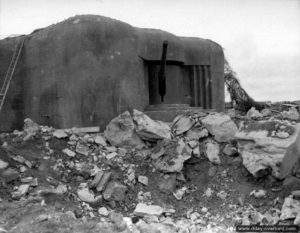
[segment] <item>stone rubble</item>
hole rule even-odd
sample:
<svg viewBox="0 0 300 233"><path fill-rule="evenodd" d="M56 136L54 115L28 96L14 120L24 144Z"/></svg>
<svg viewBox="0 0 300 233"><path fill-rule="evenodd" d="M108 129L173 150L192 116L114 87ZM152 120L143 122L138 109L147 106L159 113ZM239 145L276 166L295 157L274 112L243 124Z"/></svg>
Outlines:
<svg viewBox="0 0 300 233"><path fill-rule="evenodd" d="M147 205L142 203L138 203L133 213L135 214L133 215L144 217L142 216L149 215L160 216L163 212L164 211L162 207L155 205Z"/></svg>
<svg viewBox="0 0 300 233"><path fill-rule="evenodd" d="M148 141L155 141L163 139L171 139L171 130L169 125L161 121L155 121L153 120L145 114L139 111L134 109L133 112L133 119L136 124L136 131L137 133L143 140Z"/></svg>
<svg viewBox="0 0 300 233"><path fill-rule="evenodd" d="M274 119L264 119L270 114L251 109L245 118L241 118L238 128L229 115L222 113L196 113L177 116L171 124L153 120L143 113L133 109L132 117L128 111L111 120L103 134L99 133L99 128L74 128L66 130L52 128L38 125L29 119L25 121L24 132L14 132L15 137L19 137L25 141L35 138L40 132L45 142L45 151L42 156L48 160L58 152L50 148L49 140L68 140L67 148L60 149L62 159L58 159L52 169L60 175L64 183L48 176L47 181L52 186L42 188L39 184L45 182L26 172L32 169L44 169L43 166L15 153L11 157L12 161L17 164L15 170L6 159L0 161L1 176L19 184L11 194L12 200L22 200L27 198L52 194L64 196L70 196L81 204L81 210L68 212L74 219L100 217L99 227L110 226L122 232L179 232L183 233L200 232L218 232L218 226L207 224L213 220L217 222L229 218L240 224L256 224L260 223L275 224L280 221L292 219L295 225L300 225L299 189L295 189L290 196L281 201L276 199L274 207L265 212L260 212L251 206L245 206L244 198L240 197L235 204L230 204L233 211L225 216L214 216L210 207L203 206L197 210L192 208L183 219L172 218L176 211L172 206L157 205L156 197L148 188L154 181L158 190L176 202L181 202L194 193L198 193L202 198L219 201L226 204L232 192L225 185L216 189L215 185L200 191L186 182L189 177L184 169L185 165L193 163L207 157L212 167L210 177L230 181L230 171L221 169L223 160L221 156L235 156L241 160L243 166L255 177L267 177L271 174L278 179L284 179L283 184L294 183L300 173L300 124ZM136 165L124 162L123 157L129 154L136 159L147 160L149 171L160 174L161 179L153 181L150 173L139 172ZM254 190L249 194L249 198L255 197L258 201L265 200L270 195L264 190ZM80 185L76 188L66 185L71 174ZM125 217L115 211L121 207L127 211L130 217ZM41 222L52 220L50 215L42 215L37 219ZM137 197L130 197L129 192L139 187ZM128 198L134 201L130 204L124 204ZM235 232L230 227L225 232ZM299 119L283 117L284 112L281 118L299 120ZM295 114L294 108L289 112ZM5 151L10 147L6 144Z"/></svg>
<svg viewBox="0 0 300 233"><path fill-rule="evenodd" d="M218 142L228 142L229 140L234 138L235 134L238 130L236 124L231 120L230 116L227 115L222 113L212 113L207 116L201 121L203 125L207 129L210 134L214 136L214 139Z"/></svg>
<svg viewBox="0 0 300 233"><path fill-rule="evenodd" d="M145 145L141 138L139 136L136 131L136 127L130 114L128 111L126 111L115 118L108 124L104 133L105 138L108 140L111 145L121 147L128 147L132 146L138 148L143 148Z"/></svg>
<svg viewBox="0 0 300 233"><path fill-rule="evenodd" d="M295 142L298 133L300 128L300 124L293 125L279 121L257 121L255 122L242 122L235 136L238 141L238 150L242 157L244 166L248 169L250 173L254 175L255 177L264 176L269 173L268 169L270 169L272 176L279 178L280 176L280 165L288 148L291 144ZM288 132L290 136L287 138L281 138L275 135L276 133L281 131Z"/></svg>

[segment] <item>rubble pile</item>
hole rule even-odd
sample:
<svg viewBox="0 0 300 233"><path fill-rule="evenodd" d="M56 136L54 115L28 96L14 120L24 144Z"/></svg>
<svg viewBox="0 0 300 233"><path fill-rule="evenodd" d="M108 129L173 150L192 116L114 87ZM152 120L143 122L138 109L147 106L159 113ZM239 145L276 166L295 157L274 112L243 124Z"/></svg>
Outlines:
<svg viewBox="0 0 300 233"><path fill-rule="evenodd" d="M176 116L172 123L156 121L137 110L127 111L112 119L102 134L99 127L60 129L39 125L29 119L24 120L24 130L1 134L0 173L3 186L0 191L0 203L22 203L38 210L32 213L35 217L36 224L45 223L52 224L64 221L77 222L70 231L85 232L78 229L90 221L96 222L90 232L98 232L97 228L111 232L234 232L235 226L253 224L270 225L291 220L294 225L300 225L300 193L300 131L299 114L295 108L276 114L265 108L260 112L252 107L245 116L237 114L194 112ZM0 231L18 232L23 226L21 222L9 225L9 215L3 215L0 219Z"/></svg>

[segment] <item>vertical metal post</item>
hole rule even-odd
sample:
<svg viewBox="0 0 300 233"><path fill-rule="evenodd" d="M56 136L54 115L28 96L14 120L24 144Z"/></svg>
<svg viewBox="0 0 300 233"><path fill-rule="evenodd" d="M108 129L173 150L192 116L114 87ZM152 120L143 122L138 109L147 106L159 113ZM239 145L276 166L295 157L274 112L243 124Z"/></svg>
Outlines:
<svg viewBox="0 0 300 233"><path fill-rule="evenodd" d="M197 77L196 66L193 66L193 85L194 83L193 87L194 101L194 106L197 107L199 106L199 93L198 86Z"/></svg>
<svg viewBox="0 0 300 233"><path fill-rule="evenodd" d="M202 88L202 98L203 108L206 109L207 107L207 94L206 83L207 83L205 70L205 66L202 65L201 68L201 72L202 86L201 84Z"/></svg>
<svg viewBox="0 0 300 233"><path fill-rule="evenodd" d="M212 80L210 66L207 66L207 70L208 86L208 108L211 109L212 107Z"/></svg>

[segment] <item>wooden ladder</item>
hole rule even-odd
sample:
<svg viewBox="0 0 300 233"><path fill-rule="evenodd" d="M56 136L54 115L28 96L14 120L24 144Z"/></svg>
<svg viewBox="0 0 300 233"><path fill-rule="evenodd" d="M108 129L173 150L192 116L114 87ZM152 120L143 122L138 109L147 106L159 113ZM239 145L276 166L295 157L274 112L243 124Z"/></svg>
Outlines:
<svg viewBox="0 0 300 233"><path fill-rule="evenodd" d="M13 55L3 83L1 88L0 95L0 113L2 109L6 98L6 97L14 72L19 59L24 45L25 38L24 37L16 46Z"/></svg>

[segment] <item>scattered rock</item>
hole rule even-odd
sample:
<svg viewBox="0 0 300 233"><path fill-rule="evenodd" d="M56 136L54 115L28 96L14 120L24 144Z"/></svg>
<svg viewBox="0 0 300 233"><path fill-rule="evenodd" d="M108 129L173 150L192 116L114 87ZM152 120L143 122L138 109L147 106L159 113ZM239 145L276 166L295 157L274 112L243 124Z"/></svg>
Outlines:
<svg viewBox="0 0 300 233"><path fill-rule="evenodd" d="M253 119L258 119L263 117L263 116L259 111L254 108L256 107L252 107L247 113L247 117Z"/></svg>
<svg viewBox="0 0 300 233"><path fill-rule="evenodd" d="M159 206L155 205L147 205L142 203L138 203L134 211L134 215L144 217L142 216L149 215L160 216L163 212L163 208Z"/></svg>
<svg viewBox="0 0 300 233"><path fill-rule="evenodd" d="M282 162L280 168L280 178L282 178L282 179L293 173L293 171L298 170L296 169L300 168L300 131L295 142L288 147L286 152L282 160Z"/></svg>
<svg viewBox="0 0 300 233"><path fill-rule="evenodd" d="M104 133L105 137L110 143L111 145L121 147L131 147L142 148L146 145L144 143L138 135L135 130L135 125L131 117L130 113L127 111L117 117L111 120L109 124L108 124Z"/></svg>
<svg viewBox="0 0 300 233"><path fill-rule="evenodd" d="M98 210L98 213L103 216L107 217L110 213L110 211L106 210L108 209L104 207L100 207Z"/></svg>
<svg viewBox="0 0 300 233"><path fill-rule="evenodd" d="M0 169L4 169L8 167L9 164L6 162L0 159Z"/></svg>
<svg viewBox="0 0 300 233"><path fill-rule="evenodd" d="M20 185L17 190L12 193L12 198L14 199L18 199L25 195L26 193L27 195L30 185L28 184L22 184L24 185Z"/></svg>
<svg viewBox="0 0 300 233"><path fill-rule="evenodd" d="M106 155L106 159L109 160L114 158L119 154L115 152L111 152L113 153L110 153Z"/></svg>
<svg viewBox="0 0 300 233"><path fill-rule="evenodd" d="M89 187L92 188L98 187L97 186L99 183L104 174L104 172L102 171L98 171L95 176L92 182L91 182Z"/></svg>
<svg viewBox="0 0 300 233"><path fill-rule="evenodd" d="M95 195L87 188L82 188L84 189L79 189L77 192L79 198L83 201L88 203L92 203L96 202Z"/></svg>
<svg viewBox="0 0 300 233"><path fill-rule="evenodd" d="M289 219L293 219L297 217L298 213L300 213L300 201L298 201L292 198L292 196L290 196L285 198L281 211L280 219L283 220Z"/></svg>
<svg viewBox="0 0 300 233"><path fill-rule="evenodd" d="M218 197L223 200L225 200L226 199L228 194L224 191L219 191L221 192L217 193L217 197Z"/></svg>
<svg viewBox="0 0 300 233"><path fill-rule="evenodd" d="M73 151L67 148L63 150L63 153L69 156L70 157L75 157L76 153Z"/></svg>
<svg viewBox="0 0 300 233"><path fill-rule="evenodd" d="M33 178L34 177L25 177L20 179L21 183L28 183L32 182Z"/></svg>
<svg viewBox="0 0 300 233"><path fill-rule="evenodd" d="M209 197L207 198L211 197L211 196L213 192L214 191L210 188L207 188L204 193L206 197Z"/></svg>
<svg viewBox="0 0 300 233"><path fill-rule="evenodd" d="M211 113L203 119L202 120L202 124L206 127L209 132L209 133L213 135L216 141L221 142L226 142L234 138L234 136L237 131L237 127L233 121L231 120L230 116L227 115L223 113Z"/></svg>
<svg viewBox="0 0 300 233"><path fill-rule="evenodd" d="M22 164L24 164L26 160L23 156L17 155L18 156L13 156L11 157L13 160Z"/></svg>
<svg viewBox="0 0 300 233"><path fill-rule="evenodd" d="M205 128L200 128L196 127L198 128L193 128L189 130L186 134L186 138L188 138L190 140L195 140L199 141L199 139L207 137L209 134L207 129Z"/></svg>
<svg viewBox="0 0 300 233"><path fill-rule="evenodd" d="M259 121L257 122L243 122L240 127L238 132L236 133L236 137L239 141L238 142L238 150L242 157L244 166L248 169L250 173L257 177L268 175L270 172L275 177L280 178L280 166L287 149L296 139L297 133L300 127L300 124L293 126L285 124L281 122L275 121ZM276 136L276 131L281 130L284 126L286 132L287 132L291 135L287 138L283 139Z"/></svg>
<svg viewBox="0 0 300 233"><path fill-rule="evenodd" d="M299 212L295 219L293 224L297 226L300 226L300 212Z"/></svg>
<svg viewBox="0 0 300 233"><path fill-rule="evenodd" d="M127 226L127 225L123 218L122 214L114 212L115 211L112 211L109 216L110 220L114 223L115 227L116 228L118 232L124 232L126 230Z"/></svg>
<svg viewBox="0 0 300 233"><path fill-rule="evenodd" d="M62 194L60 195L67 193L68 189L66 185L62 184L60 184L56 187L55 192L57 194Z"/></svg>
<svg viewBox="0 0 300 233"><path fill-rule="evenodd" d="M266 196L266 191L264 190L253 190L250 194L251 197L252 195L256 197L257 198L267 197Z"/></svg>
<svg viewBox="0 0 300 233"><path fill-rule="evenodd" d="M184 194L186 193L187 189L186 187L181 187L183 188L179 189L175 192L173 192L173 194L177 200L181 200L182 199Z"/></svg>
<svg viewBox="0 0 300 233"><path fill-rule="evenodd" d="M107 184L111 177L112 173L110 172L105 172L101 179L96 188L99 192L104 190Z"/></svg>
<svg viewBox="0 0 300 233"><path fill-rule="evenodd" d="M270 109L266 108L262 110L261 113L263 117L267 117L272 115L272 111Z"/></svg>
<svg viewBox="0 0 300 233"><path fill-rule="evenodd" d="M110 200L117 201L121 201L125 199L125 194L127 190L127 187L119 182L117 181L112 181L108 183L104 192L103 193L103 198L108 201L112 201Z"/></svg>
<svg viewBox="0 0 300 233"><path fill-rule="evenodd" d="M23 128L24 130L27 134L28 135L32 136L36 134L39 130L40 129L38 124L31 120L32 119L26 118L24 121L24 126Z"/></svg>
<svg viewBox="0 0 300 233"><path fill-rule="evenodd" d="M204 207L202 207L201 210L202 213L207 213L208 212L208 208Z"/></svg>
<svg viewBox="0 0 300 233"><path fill-rule="evenodd" d="M295 121L299 120L300 117L298 112L296 108L294 107L292 107L288 110L290 111L285 111L281 112L281 114L282 118Z"/></svg>
<svg viewBox="0 0 300 233"><path fill-rule="evenodd" d="M173 121L172 127L172 131L176 136L180 135L184 133L193 127L194 123L188 116L180 115L178 115Z"/></svg>
<svg viewBox="0 0 300 233"><path fill-rule="evenodd" d="M192 151L190 147L183 142L183 140L164 140L162 144L163 144L163 148L161 148L160 152L161 156L157 159L154 162L155 167L160 171L173 173L174 172L179 172L182 170L184 162L190 158L191 156Z"/></svg>
<svg viewBox="0 0 300 233"><path fill-rule="evenodd" d="M53 132L53 136L59 139L63 138L67 138L68 136L68 134L62 129L58 129Z"/></svg>
<svg viewBox="0 0 300 233"><path fill-rule="evenodd" d="M140 137L144 140L149 141L155 141L163 139L171 139L171 131L170 127L166 123L159 121L155 121L153 120L145 114L139 111L134 109L133 112L133 119L137 125L136 130L136 131Z"/></svg>
<svg viewBox="0 0 300 233"><path fill-rule="evenodd" d="M138 179L139 182L147 186L148 184L148 178L145 176L139 176Z"/></svg>
<svg viewBox="0 0 300 233"><path fill-rule="evenodd" d="M107 146L106 140L104 136L100 135L96 135L95 139L94 140L94 141L96 144L104 146L104 147Z"/></svg>
<svg viewBox="0 0 300 233"><path fill-rule="evenodd" d="M206 145L206 149L205 153L208 159L214 164L220 164L221 162L219 155L220 151L219 144L215 142L212 140L207 140Z"/></svg>
<svg viewBox="0 0 300 233"><path fill-rule="evenodd" d="M86 156L88 156L90 154L90 150L88 145L85 143L81 142L77 142L76 147L76 153Z"/></svg>

